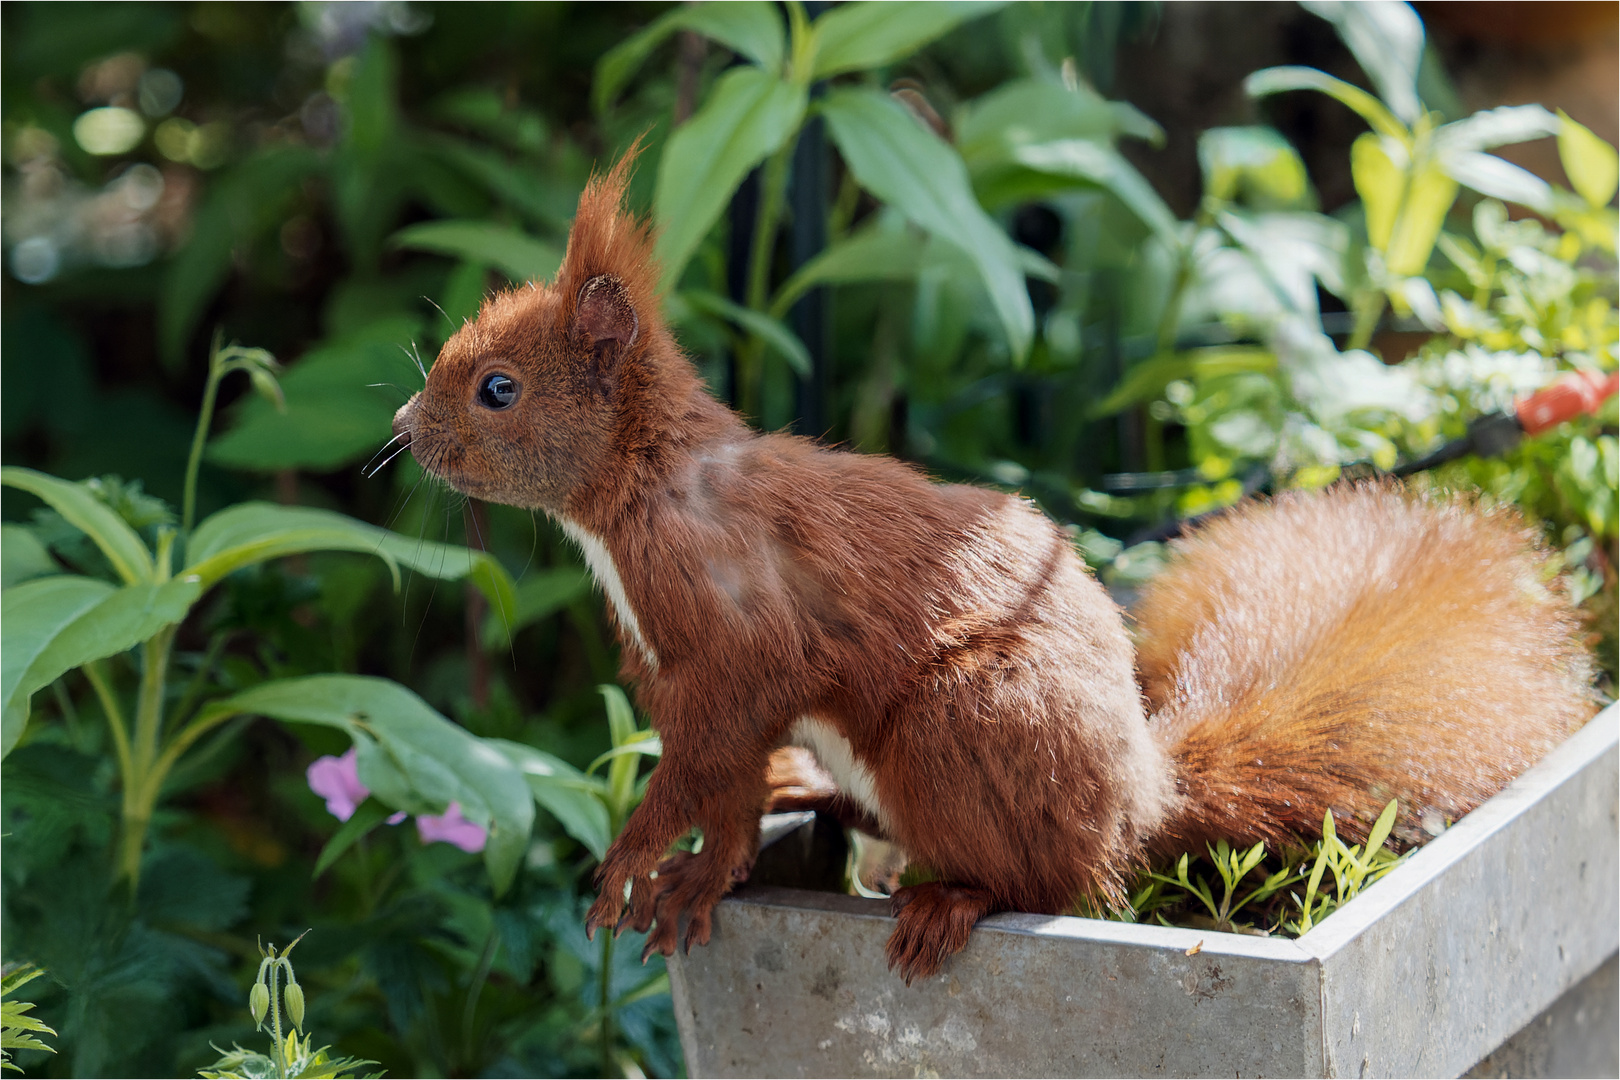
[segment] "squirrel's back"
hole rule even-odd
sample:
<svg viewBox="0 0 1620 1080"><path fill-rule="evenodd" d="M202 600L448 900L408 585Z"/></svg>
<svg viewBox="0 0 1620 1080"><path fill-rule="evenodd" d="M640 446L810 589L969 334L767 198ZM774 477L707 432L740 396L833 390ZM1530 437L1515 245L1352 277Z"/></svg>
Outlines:
<svg viewBox="0 0 1620 1080"><path fill-rule="evenodd" d="M1311 495L1291 494L1220 517L1179 545L1175 564L1151 583L1138 606L1139 667L1153 732L1174 760L1180 807L1153 840L1161 853L1194 850L1215 839L1279 842L1318 831L1329 807L1344 833L1361 837L1391 797L1401 802L1399 835L1418 840L1418 830L1457 819L1494 793L1589 719L1594 710L1589 656L1579 641L1580 619L1556 580L1536 533L1508 509L1484 509L1464 498L1429 498L1371 483Z"/></svg>

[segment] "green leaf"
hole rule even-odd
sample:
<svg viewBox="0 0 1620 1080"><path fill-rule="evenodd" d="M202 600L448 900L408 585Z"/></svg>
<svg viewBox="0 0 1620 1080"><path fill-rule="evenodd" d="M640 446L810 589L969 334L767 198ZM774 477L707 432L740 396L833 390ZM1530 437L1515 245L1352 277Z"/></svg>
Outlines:
<svg viewBox="0 0 1620 1080"><path fill-rule="evenodd" d="M1012 242L976 202L963 161L952 148L917 123L901 106L877 91L861 88L840 88L829 92L821 106L833 139L859 184L928 232L957 246L973 260L1002 324L1013 358L1023 360L1033 336L1034 320L1019 256Z"/></svg>
<svg viewBox="0 0 1620 1080"><path fill-rule="evenodd" d="M351 847L385 821L392 813L376 799L368 797L356 809L321 850L311 876L317 879Z"/></svg>
<svg viewBox="0 0 1620 1080"><path fill-rule="evenodd" d="M1172 250L1179 248L1182 242L1180 222L1143 176L1113 147L1089 140L1068 139L1019 147L1015 155L1017 162L1035 171L1069 178L1100 186L1113 194Z"/></svg>
<svg viewBox="0 0 1620 1080"><path fill-rule="evenodd" d="M812 362L807 349L795 334L784 324L766 313L757 311L714 293L704 290L684 290L673 297L678 304L683 303L696 311L730 322L742 330L762 340L769 348L787 361L797 374L806 378L811 374ZM673 314L675 321L683 321Z"/></svg>
<svg viewBox="0 0 1620 1080"><path fill-rule="evenodd" d="M231 468L263 472L300 468L326 473L371 455L391 438L393 413L422 378L404 349L422 329L419 320L397 316L384 318L312 349L286 371L280 380L285 406L281 411L259 397L244 401L231 427L208 443L208 461Z"/></svg>
<svg viewBox="0 0 1620 1080"><path fill-rule="evenodd" d="M1351 147L1351 165L1353 182L1362 204L1368 238L1373 247L1380 252L1387 250L1400 209L1406 182L1404 170L1395 162L1376 132L1366 132L1357 137Z"/></svg>
<svg viewBox="0 0 1620 1080"><path fill-rule="evenodd" d="M597 112L605 111L650 53L672 34L684 29L693 30L722 44L749 59L774 76L780 69L785 47L785 34L781 16L774 5L757 0L737 0L678 6L605 54L597 63L592 98Z"/></svg>
<svg viewBox="0 0 1620 1080"><path fill-rule="evenodd" d="M1253 98L1294 90L1314 90L1331 96L1362 116L1375 131L1408 145L1411 137L1407 129L1386 106L1371 95L1349 83L1312 68L1291 66L1281 66L1254 72L1244 81L1245 92Z"/></svg>
<svg viewBox="0 0 1620 1080"><path fill-rule="evenodd" d="M1440 167L1450 179L1488 196L1516 203L1544 213L1551 213L1554 208L1553 190L1549 184L1532 173L1497 156L1473 151L1447 153L1440 160Z"/></svg>
<svg viewBox="0 0 1620 1080"><path fill-rule="evenodd" d="M494 266L515 283L550 279L561 263L562 253L555 245L533 237L517 229L485 221L440 220L411 225L393 234L389 243L396 247L427 251Z"/></svg>
<svg viewBox="0 0 1620 1080"><path fill-rule="evenodd" d="M497 560L486 552L404 536L333 512L314 508L251 502L232 506L209 517L195 530L188 545L186 574L197 576L205 589L239 568L269 559L310 551L348 551L376 555L389 565L396 590L401 585L400 565L442 580L469 578L487 597L498 615L517 610L512 580Z"/></svg>
<svg viewBox="0 0 1620 1080"><path fill-rule="evenodd" d="M814 58L811 80L822 79L837 74L882 66L904 58L965 22L1005 7L1005 0L986 2L862 2L842 4L818 18L812 26Z"/></svg>
<svg viewBox="0 0 1620 1080"><path fill-rule="evenodd" d="M1304 0L1303 7L1334 25L1339 35L1395 114L1409 124L1415 123L1423 111L1417 90L1418 76L1424 53L1425 37L1422 22L1409 5L1402 3L1365 3L1340 0Z"/></svg>
<svg viewBox="0 0 1620 1080"><path fill-rule="evenodd" d="M522 774L499 749L444 718L413 692L388 680L360 676L322 675L268 682L208 707L210 716L250 713L288 722L317 724L342 730L355 741L359 778L384 805L415 814L443 814L451 801L459 804L464 817L490 830L484 856L497 896L510 886L529 840L535 803Z"/></svg>
<svg viewBox="0 0 1620 1080"><path fill-rule="evenodd" d="M862 227L844 239L830 246L802 266L779 288L771 306L772 314L780 319L803 294L816 287L877 280L908 280L916 276L922 261L925 243L921 235L908 227L892 228L881 221Z"/></svg>
<svg viewBox="0 0 1620 1080"><path fill-rule="evenodd" d="M23 690L29 669L57 636L78 617L117 589L108 583L75 575L60 575L27 583L0 593L0 699L4 700L3 730L0 734L0 756L10 751L21 736L28 714L28 698L33 689Z"/></svg>
<svg viewBox="0 0 1620 1080"><path fill-rule="evenodd" d="M797 132L804 115L808 95L802 86L787 83L758 68L743 66L720 76L703 107L669 137L660 161L654 197L655 216L660 230L655 246L666 284L677 282L688 259L730 201L733 192L751 169L783 146Z"/></svg>
<svg viewBox="0 0 1620 1080"><path fill-rule="evenodd" d="M1278 359L1270 350L1253 346L1214 346L1173 355L1149 358L1131 368L1112 392L1092 409L1090 415L1096 417L1111 415L1130 405L1157 398L1170 383L1178 379L1206 380L1235 373L1275 371Z"/></svg>
<svg viewBox="0 0 1620 1080"><path fill-rule="evenodd" d="M1479 150L1561 134L1560 120L1539 105L1522 105L1483 110L1463 119L1440 127L1432 136L1436 153L1443 154L1452 151Z"/></svg>
<svg viewBox="0 0 1620 1080"><path fill-rule="evenodd" d="M1614 147L1559 110L1558 146L1561 162L1574 190L1593 207L1604 207L1614 197L1620 181L1620 160Z"/></svg>
<svg viewBox="0 0 1620 1080"><path fill-rule="evenodd" d="M504 620L499 611L490 611L481 632L486 649L506 649L518 631L559 610L590 589L591 578L585 570L562 567L530 573L516 584L512 612Z"/></svg>
<svg viewBox="0 0 1620 1080"><path fill-rule="evenodd" d="M23 986L44 975L44 970L31 963L22 963L17 965L10 971L0 978L0 997L7 997Z"/></svg>
<svg viewBox="0 0 1620 1080"><path fill-rule="evenodd" d="M1243 200L1261 209L1308 208L1313 201L1304 163L1292 146L1276 130L1266 127L1225 127L1209 129L1199 136L1198 155L1203 175L1205 194L1220 200Z"/></svg>
<svg viewBox="0 0 1620 1080"><path fill-rule="evenodd" d="M1404 277L1420 274L1427 265L1446 215L1457 198L1457 182L1432 162L1411 177L1406 196L1386 253L1387 265L1390 273Z"/></svg>
<svg viewBox="0 0 1620 1080"><path fill-rule="evenodd" d="M0 588L8 588L29 580L62 573L62 569L50 555L46 548L29 529L20 525L0 524Z"/></svg>
<svg viewBox="0 0 1620 1080"><path fill-rule="evenodd" d="M1160 126L1128 104L1108 101L1085 86L1072 90L1057 84L1030 78L1007 82L968 104L955 124L955 141L965 162L977 180L980 174L1010 164L1013 147L1067 138L1107 141L1124 134L1162 145L1164 135Z"/></svg>
<svg viewBox="0 0 1620 1080"><path fill-rule="evenodd" d="M654 731L639 731L633 738L602 753L593 760L585 772L585 776L591 776L603 765L628 757L648 756L653 757L662 757L662 741Z"/></svg>
<svg viewBox="0 0 1620 1080"><path fill-rule="evenodd" d="M161 584L143 583L115 588L92 579L65 575L28 583L3 593L3 624L0 628L0 669L4 673L0 689L5 698L4 739L0 743L0 753L8 753L21 733L29 696L75 667L131 649L162 629L183 619L202 590L195 577L178 578Z"/></svg>
<svg viewBox="0 0 1620 1080"><path fill-rule="evenodd" d="M154 575L154 565L151 553L138 534L114 511L98 499L84 486L26 468L6 467L0 470L0 483L28 491L46 502L70 524L84 532L104 553L115 570L125 582L149 581Z"/></svg>
<svg viewBox="0 0 1620 1080"><path fill-rule="evenodd" d="M501 751L522 773L536 802L552 814L567 833L586 847L600 861L612 840L610 820L605 803L607 788L605 781L588 776L561 759L526 745L505 740L493 739L487 741Z"/></svg>
<svg viewBox="0 0 1620 1080"><path fill-rule="evenodd" d="M1383 810L1368 835L1366 847L1367 858L1370 863L1374 855L1380 850L1391 831L1396 820L1398 812L1397 800L1392 799Z"/></svg>

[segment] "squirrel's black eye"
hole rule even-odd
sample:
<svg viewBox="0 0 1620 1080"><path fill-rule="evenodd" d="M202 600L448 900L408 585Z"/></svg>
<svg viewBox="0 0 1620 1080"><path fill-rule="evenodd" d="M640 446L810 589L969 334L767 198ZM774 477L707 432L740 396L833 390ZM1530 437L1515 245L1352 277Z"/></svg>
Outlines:
<svg viewBox="0 0 1620 1080"><path fill-rule="evenodd" d="M518 384L508 376L498 373L487 376L480 385L477 396L481 404L495 410L505 409L514 403L519 393Z"/></svg>

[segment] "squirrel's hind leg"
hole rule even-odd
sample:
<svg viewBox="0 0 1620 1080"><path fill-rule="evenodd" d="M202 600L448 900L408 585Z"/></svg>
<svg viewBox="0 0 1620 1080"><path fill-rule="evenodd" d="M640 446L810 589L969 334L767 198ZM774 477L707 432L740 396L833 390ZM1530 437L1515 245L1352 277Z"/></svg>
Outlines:
<svg viewBox="0 0 1620 1080"><path fill-rule="evenodd" d="M936 881L900 888L891 899L891 909L898 922L888 941L886 949L889 965L910 985L915 979L930 977L938 972L947 958L961 951L967 944L971 931L979 920L999 909L988 890Z"/></svg>

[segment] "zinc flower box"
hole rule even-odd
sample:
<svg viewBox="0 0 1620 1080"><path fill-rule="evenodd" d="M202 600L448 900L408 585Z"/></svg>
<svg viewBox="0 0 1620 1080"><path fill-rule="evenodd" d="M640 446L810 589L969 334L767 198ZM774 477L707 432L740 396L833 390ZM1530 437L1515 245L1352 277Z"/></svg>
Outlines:
<svg viewBox="0 0 1620 1080"><path fill-rule="evenodd" d="M770 886L745 886L718 907L711 943L671 962L672 997L691 1076L1458 1076L1479 1065L1486 1075L1617 1075L1620 1028L1615 1002L1615 956L1620 939L1620 814L1617 808L1617 708L1612 706L1510 786L1413 854L1404 864L1298 940L1008 912L986 920L938 976L908 987L886 969L883 946L892 926L885 901Z"/></svg>

